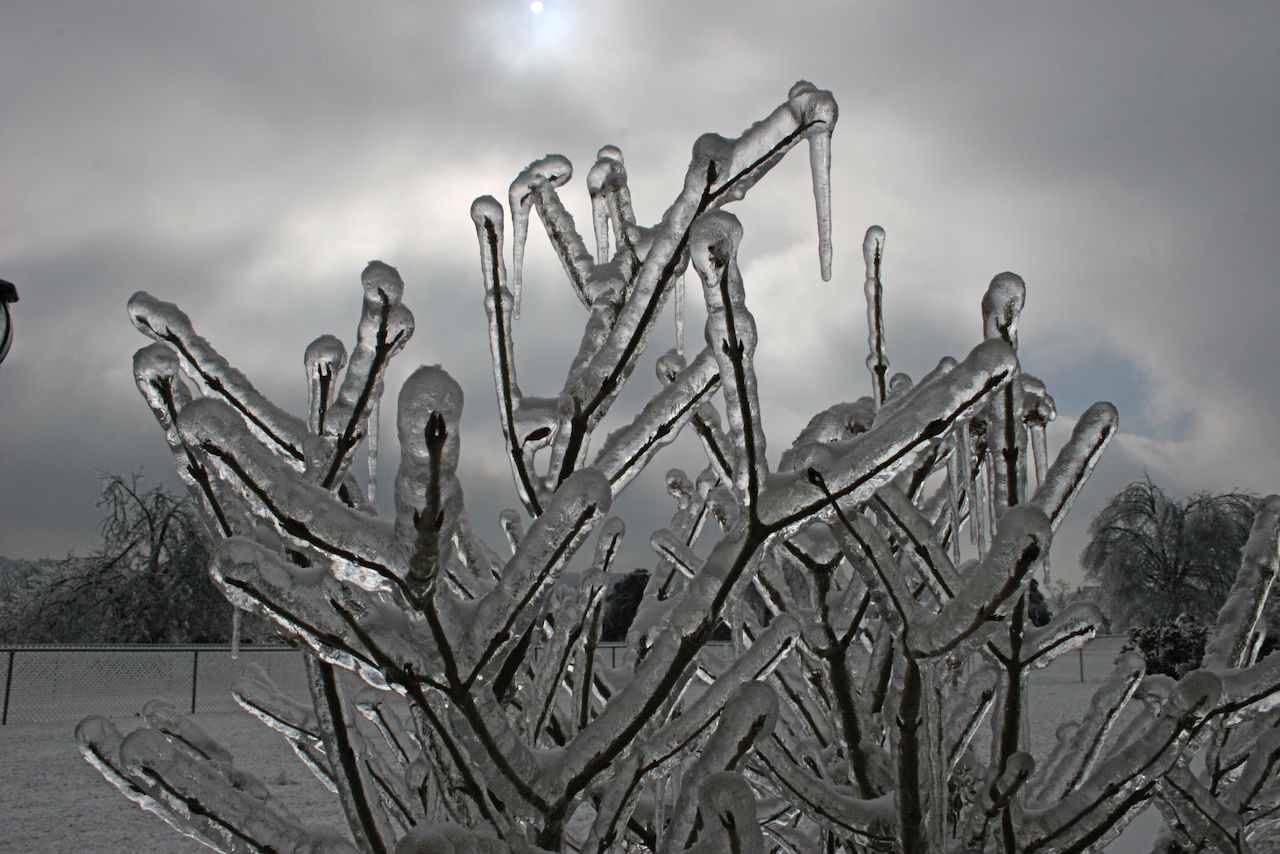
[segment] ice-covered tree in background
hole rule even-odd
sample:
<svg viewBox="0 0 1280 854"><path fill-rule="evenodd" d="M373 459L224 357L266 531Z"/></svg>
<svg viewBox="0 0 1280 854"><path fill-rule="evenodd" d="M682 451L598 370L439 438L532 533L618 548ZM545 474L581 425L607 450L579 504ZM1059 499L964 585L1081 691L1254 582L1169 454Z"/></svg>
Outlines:
<svg viewBox="0 0 1280 854"><path fill-rule="evenodd" d="M462 391L441 367L419 368L399 392L396 518L380 520L351 472L354 451L372 433L387 364L414 329L397 271L377 261L364 271L364 307L353 353L326 335L306 349L311 408L305 421L275 408L207 344L176 307L139 292L129 303L134 325L157 341L135 356L135 375L220 543L210 569L232 602L278 621L307 652L310 703L284 696L258 671L236 684L240 704L281 732L339 799L352 840L302 825L189 721L162 704L149 708L148 726L122 739L107 720L91 717L78 728L83 753L128 796L224 852L647 851L661 852L1082 851L1103 843L1152 799L1160 805L1180 843L1243 851L1280 799L1275 773L1280 656L1256 663L1258 618L1275 572L1280 498L1266 499L1202 669L1180 680L1145 676L1139 656L1124 656L1083 721L1060 732L1055 752L1037 763L1023 731L1027 671L1086 641L1102 617L1091 605L1073 605L1040 629L1028 621L1028 580L1118 422L1109 403L1089 408L1051 465L1044 430L1055 409L1041 382L1021 372L1015 349L1025 287L1015 274L997 275L982 300L983 340L961 361L946 357L919 382L889 371L881 307L884 231L871 227L865 245L872 395L822 411L770 466L753 368L757 337L736 258L743 228L722 206L740 198L800 140L810 143L823 278L830 270L829 151L837 108L830 94L799 82L779 109L735 139L699 138L679 197L653 229L636 225L621 152L609 145L588 173L596 252L589 251L558 196L571 165L555 155L531 164L510 187L512 274L505 263L503 206L487 195L473 203L502 432L524 516L504 511L504 555L478 540L457 479ZM709 465L698 475L668 471L673 522L648 538L658 555L617 669L596 654L607 576L625 530L609 503L686 426L704 443ZM519 310L522 249L536 211L588 316L581 347L557 397L526 397L518 384L513 321ZM593 435L639 361L669 298L682 324L683 276L690 263L703 286L706 346L689 359L676 350L655 359L662 390L591 454ZM576 592L555 585L568 559L594 539L594 556ZM1119 737L1109 732L1121 708L1136 696L1145 708ZM990 751L978 755L972 736L990 719ZM707 645L722 620L732 630L730 647ZM1200 747L1209 759L1198 776L1188 763Z"/></svg>

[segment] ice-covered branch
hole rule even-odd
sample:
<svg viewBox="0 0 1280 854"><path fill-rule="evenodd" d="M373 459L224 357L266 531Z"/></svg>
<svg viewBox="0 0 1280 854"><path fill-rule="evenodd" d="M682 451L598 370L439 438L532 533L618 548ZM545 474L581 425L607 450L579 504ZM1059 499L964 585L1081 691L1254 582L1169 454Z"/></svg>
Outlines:
<svg viewBox="0 0 1280 854"><path fill-rule="evenodd" d="M1274 581L1280 559L1280 496L1271 495L1259 504L1250 536L1243 550L1240 568L1231 591L1219 614L1216 633L1206 646L1202 667L1211 668L1238 668L1250 665L1254 648L1254 633Z"/></svg>
<svg viewBox="0 0 1280 854"><path fill-rule="evenodd" d="M177 351L191 371L210 391L227 401L274 451L285 456L294 468L301 470L304 459L302 438L306 433L306 426L301 420L277 407L261 395L246 378L211 347L207 341L196 333L189 318L176 305L159 300L140 290L129 299L128 310L135 327L154 340L170 345Z"/></svg>
<svg viewBox="0 0 1280 854"><path fill-rule="evenodd" d="M760 410L753 362L757 338L754 320L745 305L745 292L736 258L742 231L740 223L730 214L717 211L705 214L694 224L689 251L692 263L702 280L707 304L706 340L718 363L735 457L731 482L741 502L754 511L761 485L768 472L765 450L765 438L759 415Z"/></svg>
<svg viewBox="0 0 1280 854"><path fill-rule="evenodd" d="M332 404L328 408L321 431L312 435L307 445L307 468L324 488L336 490L351 462L351 455L364 436L363 432L372 407L381 393L382 382L390 360L404 347L414 331L413 315L401 302L404 286L396 269L379 261L372 261L361 274L364 297L356 344L350 355L345 375Z"/></svg>

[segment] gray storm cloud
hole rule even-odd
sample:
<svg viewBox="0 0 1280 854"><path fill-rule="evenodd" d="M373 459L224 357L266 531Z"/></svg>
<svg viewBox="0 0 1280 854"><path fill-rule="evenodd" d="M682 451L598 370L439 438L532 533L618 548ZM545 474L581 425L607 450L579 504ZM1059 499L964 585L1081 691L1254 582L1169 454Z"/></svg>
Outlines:
<svg viewBox="0 0 1280 854"><path fill-rule="evenodd" d="M1280 9L1272 5L1164 3L1043 7L961 3L928 9L885 3L572 2L547 1L537 17L519 0L450 4L101 4L50 1L5 3L0 14L0 276L17 284L16 341L0 374L0 555L56 557L94 542L96 470L131 471L174 481L162 436L132 384L130 356L146 342L129 325L123 306L138 288L183 306L203 333L271 399L300 412L305 398L302 349L322 332L353 340L362 268L375 257L399 268L419 329L389 380L394 389L417 364L442 363L468 394L461 475L478 517L516 504L499 446L470 200L485 193L501 197L521 168L552 151L569 157L578 173L562 193L584 232L591 228L584 173L604 143L623 149L641 221L655 222L677 193L693 140L706 130L736 136L804 78L834 92L842 112L833 143L834 278L820 281L805 164L785 162L735 212L745 227L740 264L761 337L760 386L773 455L787 445L815 410L868 393L860 242L869 224L886 228L885 310L891 368L920 377L944 355L963 355L982 335L979 300L993 274L1012 269L1028 282L1019 338L1024 369L1044 379L1062 414L1049 439L1055 449L1085 406L1107 398L1120 407L1122 431L1057 541L1054 568L1071 576L1090 513L1144 468L1170 491L1280 488L1273 433L1280 396L1271 368L1277 361L1280 171L1274 142L1280 130ZM571 359L584 317L537 225L530 235L517 352L526 393L555 394ZM630 509L660 527L671 513L658 484L637 484ZM672 344L674 324L665 322L639 370L653 387L652 358ZM689 341L701 339L702 309L690 298ZM670 464L698 465L686 447Z"/></svg>

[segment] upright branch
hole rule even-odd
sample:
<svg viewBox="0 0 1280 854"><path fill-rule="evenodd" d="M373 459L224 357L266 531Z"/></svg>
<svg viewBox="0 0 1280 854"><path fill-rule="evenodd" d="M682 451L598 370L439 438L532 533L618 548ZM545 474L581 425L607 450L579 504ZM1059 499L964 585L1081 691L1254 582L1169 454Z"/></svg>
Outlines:
<svg viewBox="0 0 1280 854"><path fill-rule="evenodd" d="M872 400L877 405L883 405L886 400L889 361L885 353L885 341L883 307L883 288L881 282L881 263L883 258L885 235L884 228L873 226L868 229L863 245L863 252L866 269L864 289L867 302L868 342L870 352L866 361L872 377Z"/></svg>

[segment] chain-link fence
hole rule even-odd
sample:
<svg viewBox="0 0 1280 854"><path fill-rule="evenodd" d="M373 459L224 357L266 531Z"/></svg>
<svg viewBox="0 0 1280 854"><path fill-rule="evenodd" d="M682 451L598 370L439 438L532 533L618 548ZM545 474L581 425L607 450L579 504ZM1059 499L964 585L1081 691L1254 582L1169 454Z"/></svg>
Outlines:
<svg viewBox="0 0 1280 854"><path fill-rule="evenodd" d="M1057 683L1105 682L1115 667L1117 658L1129 639L1128 635L1098 635L1081 647L1063 653L1043 667L1033 669L1027 675L1031 685L1045 685ZM855 649L853 655L854 666L864 668L871 666L871 654L861 649Z"/></svg>
<svg viewBox="0 0 1280 854"><path fill-rule="evenodd" d="M250 661L261 665L285 693L303 700L307 695L303 657L289 646L243 645L238 659L232 659L230 646L181 646L139 645L135 646L30 646L0 647L0 666L3 670L3 710L0 721L5 724L74 720L93 714L119 718L139 713L146 700L162 696L189 712L225 712L238 709L229 689Z"/></svg>
<svg viewBox="0 0 1280 854"><path fill-rule="evenodd" d="M308 695L302 654L287 646L242 645L238 659L232 659L229 646L32 646L0 647L0 666L3 670L4 697L1 721L5 724L73 720L92 714L117 717L137 714L148 699L164 696L190 712L225 712L238 709L229 689L250 661L261 665L284 692L304 702ZM1080 649L1061 655L1046 667L1030 672L1031 683L1098 682L1105 681L1128 638L1124 635L1098 636ZM600 644L601 659L614 667L622 663L625 644Z"/></svg>

